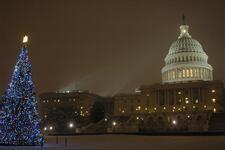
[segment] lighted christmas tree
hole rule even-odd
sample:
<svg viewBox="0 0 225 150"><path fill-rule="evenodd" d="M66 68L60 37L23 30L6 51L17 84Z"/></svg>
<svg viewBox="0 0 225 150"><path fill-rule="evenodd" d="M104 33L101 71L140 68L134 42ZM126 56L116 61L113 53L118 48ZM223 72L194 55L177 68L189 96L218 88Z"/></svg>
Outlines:
<svg viewBox="0 0 225 150"><path fill-rule="evenodd" d="M23 40L23 45L22 50L19 56L19 58L15 66L13 74L7 90L3 98L2 113L0 117L0 144L9 145L24 145L28 146L37 145L43 145L43 137L41 133L40 126L40 119L37 108L37 102L32 79L31 68L31 64L28 57L28 53L26 44L29 37L25 36Z"/></svg>

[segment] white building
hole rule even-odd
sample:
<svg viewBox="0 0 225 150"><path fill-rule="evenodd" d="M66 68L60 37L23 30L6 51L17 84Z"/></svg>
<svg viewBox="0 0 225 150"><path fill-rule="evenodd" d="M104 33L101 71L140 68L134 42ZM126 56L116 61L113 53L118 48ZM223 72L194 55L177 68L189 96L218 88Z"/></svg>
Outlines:
<svg viewBox="0 0 225 150"><path fill-rule="evenodd" d="M181 82L198 80L209 81L213 80L213 70L212 66L208 63L208 57L206 53L204 51L201 45L197 40L193 39L189 33L189 26L183 21L184 22L180 27L180 34L178 38L175 42L173 42L165 59L165 66L161 69L162 75L162 82L164 83Z"/></svg>

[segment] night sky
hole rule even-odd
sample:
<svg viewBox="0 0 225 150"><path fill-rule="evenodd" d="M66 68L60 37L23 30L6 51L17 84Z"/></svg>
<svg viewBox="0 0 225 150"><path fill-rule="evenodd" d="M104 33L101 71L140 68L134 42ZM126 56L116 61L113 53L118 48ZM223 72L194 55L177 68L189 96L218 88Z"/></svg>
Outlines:
<svg viewBox="0 0 225 150"><path fill-rule="evenodd" d="M161 83L161 69L164 65L164 59L172 42L178 38L182 14L187 15L187 23L190 27L190 34L202 44L205 51L209 57L209 62L214 68L214 80L225 80L225 5L223 1L191 0L117 0L75 0L71 1L61 0L1 0L0 7L0 91L1 95L6 89L14 67L20 52L22 37L26 33L29 37L29 54L33 68L33 78L38 93L50 91L79 89L92 91L102 95L112 95L121 92L133 92L135 88L143 84Z"/></svg>

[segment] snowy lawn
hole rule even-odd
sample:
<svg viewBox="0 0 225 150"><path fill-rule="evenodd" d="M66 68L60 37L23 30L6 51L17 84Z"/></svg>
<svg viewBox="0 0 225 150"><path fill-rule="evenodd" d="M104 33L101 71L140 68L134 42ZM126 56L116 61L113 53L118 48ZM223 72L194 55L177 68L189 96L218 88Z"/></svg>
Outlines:
<svg viewBox="0 0 225 150"><path fill-rule="evenodd" d="M71 136L67 137L67 147L65 147L65 136L59 137L58 140L58 144L56 144L56 137L50 136L46 138L46 142L43 148L39 147L6 147L0 146L0 150L16 150L18 149L25 150L23 149L30 150L42 149L47 150L61 150L65 149L72 150L165 150L216 150L225 150L225 136L147 136L125 135L82 135L80 136Z"/></svg>

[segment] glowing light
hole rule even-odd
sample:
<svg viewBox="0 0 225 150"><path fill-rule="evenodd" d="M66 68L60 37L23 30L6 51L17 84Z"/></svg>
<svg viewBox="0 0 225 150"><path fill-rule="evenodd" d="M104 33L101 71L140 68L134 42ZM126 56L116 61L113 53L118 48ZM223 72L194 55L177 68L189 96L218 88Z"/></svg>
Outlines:
<svg viewBox="0 0 225 150"><path fill-rule="evenodd" d="M176 125L177 123L176 119L175 121L174 119L172 122L173 125Z"/></svg>
<svg viewBox="0 0 225 150"><path fill-rule="evenodd" d="M185 103L188 104L189 102L190 101L186 100Z"/></svg>
<svg viewBox="0 0 225 150"><path fill-rule="evenodd" d="M166 107L163 107L164 110L166 110Z"/></svg>
<svg viewBox="0 0 225 150"><path fill-rule="evenodd" d="M28 36L25 35L23 38L23 43L27 43L28 41Z"/></svg>
<svg viewBox="0 0 225 150"><path fill-rule="evenodd" d="M178 94L180 95L181 93L179 90Z"/></svg>
<svg viewBox="0 0 225 150"><path fill-rule="evenodd" d="M53 126L51 126L50 125L49 130L53 130Z"/></svg>
<svg viewBox="0 0 225 150"><path fill-rule="evenodd" d="M215 93L215 90L210 91L213 93Z"/></svg>
<svg viewBox="0 0 225 150"><path fill-rule="evenodd" d="M215 107L213 110L214 113L217 111Z"/></svg>
<svg viewBox="0 0 225 150"><path fill-rule="evenodd" d="M216 102L216 99L214 98L213 97L212 102Z"/></svg>
<svg viewBox="0 0 225 150"><path fill-rule="evenodd" d="M117 124L114 120L112 124L114 126L116 126Z"/></svg>
<svg viewBox="0 0 225 150"><path fill-rule="evenodd" d="M44 127L44 131L47 131L47 127Z"/></svg>
<svg viewBox="0 0 225 150"><path fill-rule="evenodd" d="M186 33L188 31L186 29L182 29L182 33Z"/></svg>
<svg viewBox="0 0 225 150"><path fill-rule="evenodd" d="M73 128L74 126L74 124L73 123L69 123L69 128Z"/></svg>
<svg viewBox="0 0 225 150"><path fill-rule="evenodd" d="M109 119L105 118L104 121L107 122L108 120Z"/></svg>

